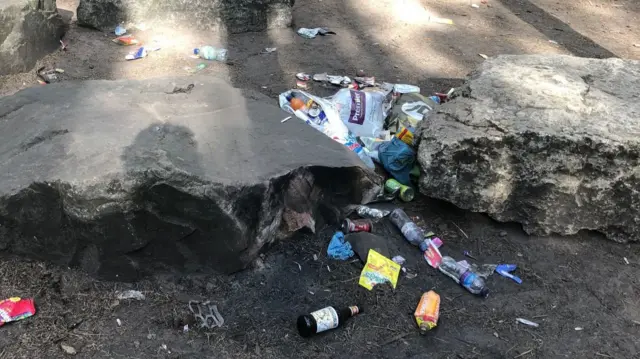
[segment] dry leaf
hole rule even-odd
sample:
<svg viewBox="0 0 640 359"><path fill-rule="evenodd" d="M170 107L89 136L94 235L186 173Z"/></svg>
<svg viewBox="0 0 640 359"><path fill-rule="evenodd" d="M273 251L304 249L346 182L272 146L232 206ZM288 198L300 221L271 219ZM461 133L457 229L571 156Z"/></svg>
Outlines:
<svg viewBox="0 0 640 359"><path fill-rule="evenodd" d="M73 347L69 345L62 343L61 345L61 349L66 353L70 355L76 355L77 353L76 349Z"/></svg>

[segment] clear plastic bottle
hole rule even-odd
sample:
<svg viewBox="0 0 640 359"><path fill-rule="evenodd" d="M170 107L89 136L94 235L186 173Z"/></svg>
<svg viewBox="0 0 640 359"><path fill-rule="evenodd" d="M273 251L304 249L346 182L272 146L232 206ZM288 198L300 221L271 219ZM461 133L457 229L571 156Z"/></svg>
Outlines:
<svg viewBox="0 0 640 359"><path fill-rule="evenodd" d="M424 241L425 237L424 231L413 222L405 212L402 209L398 208L391 213L389 218L394 225L399 228L402 233L407 241L416 246L418 246Z"/></svg>
<svg viewBox="0 0 640 359"><path fill-rule="evenodd" d="M441 272L448 276L458 283L459 283L459 279L462 273L458 273L461 269L457 262L453 258L448 256L444 256L440 265L438 268Z"/></svg>
<svg viewBox="0 0 640 359"><path fill-rule="evenodd" d="M489 292L486 287L485 280L469 269L459 264L452 258L448 256L444 256L440 265L438 268L443 273L448 276L472 293L484 297L488 296Z"/></svg>
<svg viewBox="0 0 640 359"><path fill-rule="evenodd" d="M210 46L203 46L195 49L194 48L193 53L201 58L208 60L214 60L223 62L227 60L227 56L228 50L221 48L217 48Z"/></svg>

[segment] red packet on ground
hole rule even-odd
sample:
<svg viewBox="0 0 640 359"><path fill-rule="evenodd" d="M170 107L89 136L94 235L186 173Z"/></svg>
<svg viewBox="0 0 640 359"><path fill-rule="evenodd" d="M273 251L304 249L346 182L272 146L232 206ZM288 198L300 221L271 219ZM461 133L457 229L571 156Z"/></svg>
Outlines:
<svg viewBox="0 0 640 359"><path fill-rule="evenodd" d="M427 247L424 253L424 259L434 268L438 268L442 261L442 256L435 244L430 240L428 239L424 242L427 243Z"/></svg>
<svg viewBox="0 0 640 359"><path fill-rule="evenodd" d="M22 299L18 297L14 297L0 301L0 327L6 323L23 319L31 316L35 314L36 310L35 309L34 302L32 298L26 299Z"/></svg>
<svg viewBox="0 0 640 359"><path fill-rule="evenodd" d="M114 42L120 45L129 46L139 44L139 41L136 39L131 35L124 35L112 40Z"/></svg>

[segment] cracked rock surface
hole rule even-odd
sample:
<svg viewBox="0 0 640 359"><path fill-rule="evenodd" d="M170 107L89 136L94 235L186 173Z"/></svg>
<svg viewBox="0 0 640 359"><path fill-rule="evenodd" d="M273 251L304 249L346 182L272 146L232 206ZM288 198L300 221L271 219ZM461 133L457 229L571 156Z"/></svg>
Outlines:
<svg viewBox="0 0 640 359"><path fill-rule="evenodd" d="M0 249L66 266L74 266L101 277L132 281L158 267L190 271L205 268L229 273L245 268L265 247L304 228L313 231L324 223L338 222L345 204L367 202L378 192L380 179L368 170L355 154L301 121L279 122L287 115L262 95L239 90L220 80L203 76L144 80L66 82L24 90L12 96L0 98L0 127L5 138L0 145ZM175 92L176 88L191 89L187 92Z"/></svg>
<svg viewBox="0 0 640 359"><path fill-rule="evenodd" d="M527 233L539 235L557 234L570 235L584 229L599 231L616 242L638 241L640 233L640 62L620 59L591 59L557 55L514 56L505 55L485 61L456 92L455 98L442 106L422 123L418 159L423 171L420 181L420 191L428 196L448 201L459 207L478 212L485 212L498 221L520 222Z"/></svg>

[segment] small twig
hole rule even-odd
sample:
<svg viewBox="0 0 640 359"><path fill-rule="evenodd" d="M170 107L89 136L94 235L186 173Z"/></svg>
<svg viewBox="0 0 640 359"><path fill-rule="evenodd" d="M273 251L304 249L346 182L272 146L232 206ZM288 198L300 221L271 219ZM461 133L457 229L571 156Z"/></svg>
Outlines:
<svg viewBox="0 0 640 359"><path fill-rule="evenodd" d="M472 343L460 338L456 337L454 338L470 346L475 347L475 344Z"/></svg>
<svg viewBox="0 0 640 359"><path fill-rule="evenodd" d="M455 222L451 221L454 225L455 227L456 225L457 229L459 229L462 234L468 239L469 239L469 237Z"/></svg>
<svg viewBox="0 0 640 359"><path fill-rule="evenodd" d="M397 331L399 330L386 327L378 326L372 325L374 326L370 326L374 328L384 329L392 331L399 332Z"/></svg>
<svg viewBox="0 0 640 359"><path fill-rule="evenodd" d="M413 332L405 332L407 333L400 334L395 336L389 340L381 344L380 346L385 346L403 338L411 334Z"/></svg>
<svg viewBox="0 0 640 359"><path fill-rule="evenodd" d="M327 286L339 283L343 283L357 279L361 277L359 276L358 276L344 280L338 281L334 281L327 284L324 285Z"/></svg>
<svg viewBox="0 0 640 359"><path fill-rule="evenodd" d="M596 356L600 356L608 358L615 358L612 356L608 355L597 352L595 354Z"/></svg>
<svg viewBox="0 0 640 359"><path fill-rule="evenodd" d="M534 350L532 349L529 350L524 352L514 357L514 359L516 359L523 356L528 354L532 352Z"/></svg>
<svg viewBox="0 0 640 359"><path fill-rule="evenodd" d="M445 295L445 299L449 300L451 302L460 297L464 295L462 294L460 295L458 295L452 298L446 297Z"/></svg>

